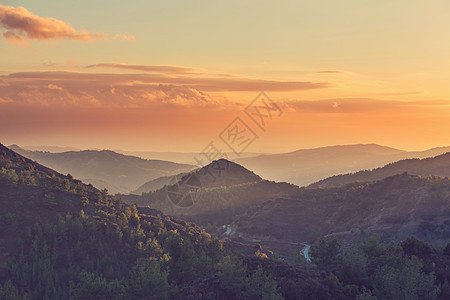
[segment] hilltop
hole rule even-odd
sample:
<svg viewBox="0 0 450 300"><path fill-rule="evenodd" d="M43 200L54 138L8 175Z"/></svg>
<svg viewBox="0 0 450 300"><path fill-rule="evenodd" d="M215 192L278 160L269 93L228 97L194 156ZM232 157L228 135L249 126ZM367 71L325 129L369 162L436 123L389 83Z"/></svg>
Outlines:
<svg viewBox="0 0 450 300"><path fill-rule="evenodd" d="M173 215L195 221L203 225L212 224L221 225L230 223L233 218L242 213L251 206L280 196L293 194L298 187L285 183L277 183L265 180L251 171L233 162L224 159L220 159L183 176L175 176L168 185L153 192L145 193L141 196L131 195L116 195L128 203L135 203L139 206L145 206L149 205L167 214Z"/></svg>

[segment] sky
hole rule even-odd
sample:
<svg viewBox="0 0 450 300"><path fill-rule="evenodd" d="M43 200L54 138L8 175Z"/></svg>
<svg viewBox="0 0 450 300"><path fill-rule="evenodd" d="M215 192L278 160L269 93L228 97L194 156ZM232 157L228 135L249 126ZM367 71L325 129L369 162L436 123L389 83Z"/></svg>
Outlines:
<svg viewBox="0 0 450 300"><path fill-rule="evenodd" d="M263 0L217 1L99 1L14 1L0 0L0 142L4 144L73 146L80 148L96 148L150 151L200 152L212 145L224 151L281 152L339 144L375 143L407 150L417 150L450 145L450 55L450 1L382 0L267 1Z"/></svg>

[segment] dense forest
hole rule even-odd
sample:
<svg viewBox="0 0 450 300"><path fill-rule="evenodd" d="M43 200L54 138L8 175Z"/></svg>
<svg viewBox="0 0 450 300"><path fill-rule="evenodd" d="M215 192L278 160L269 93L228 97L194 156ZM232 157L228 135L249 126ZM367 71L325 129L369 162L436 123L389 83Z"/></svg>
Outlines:
<svg viewBox="0 0 450 300"><path fill-rule="evenodd" d="M362 244L349 248L342 247L339 239L322 239L315 242L310 251L312 263L307 263L300 249L295 263L287 263L270 251L218 240L194 224L160 214L152 210L139 214L137 208L77 180L68 175L62 175L24 158L3 147L0 151L0 239L1 245L0 280L0 299L439 299L448 299L450 295L450 245L438 250L413 237L398 244L388 244L373 236Z"/></svg>

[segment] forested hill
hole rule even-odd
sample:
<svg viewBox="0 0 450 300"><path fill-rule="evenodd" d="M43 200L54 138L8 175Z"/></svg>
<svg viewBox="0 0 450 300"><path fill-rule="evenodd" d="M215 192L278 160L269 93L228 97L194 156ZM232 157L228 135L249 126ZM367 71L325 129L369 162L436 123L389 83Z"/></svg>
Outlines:
<svg viewBox="0 0 450 300"><path fill-rule="evenodd" d="M106 193L72 178L58 173L29 160L0 145L0 256L0 299L155 299L180 298L178 292L186 285L194 285L193 281L209 274L218 279L221 268L229 268L234 264L243 264L238 258L224 250L221 242L213 238L194 224L155 214L151 210L139 215L135 207L126 205ZM220 283L215 287L205 287L211 296L218 299L228 299L235 294ZM254 280L266 280L270 295L278 295L276 282L261 273ZM242 278L242 288L253 283L245 274ZM258 294L264 291L247 291Z"/></svg>
<svg viewBox="0 0 450 300"><path fill-rule="evenodd" d="M0 145L0 299L187 299L370 299L374 295L381 299L448 299L450 288L445 283L450 277L446 268L450 247L437 251L425 243L411 239L399 245L387 245L375 240L369 240L359 252L343 252L336 241L319 241L311 246L312 264L308 264L299 256L297 263L289 265L269 251L236 242L223 243L213 238L194 224L157 214L156 210L144 209L139 215L135 206L130 206L91 186L36 164Z"/></svg>
<svg viewBox="0 0 450 300"><path fill-rule="evenodd" d="M219 226L230 223L234 218L243 213L251 206L266 201L296 193L299 188L294 185L286 183L280 183L264 180L253 172L233 162L221 158L191 173L178 177L174 177L169 185L149 193L144 193L140 196L136 195L115 195L129 204L136 204L144 207L148 205L165 213L193 221L201 225L215 225Z"/></svg>
<svg viewBox="0 0 450 300"><path fill-rule="evenodd" d="M279 241L278 249L282 249L282 245L291 242L299 243L304 242L310 243L324 236L337 236L341 239L349 241L356 239L362 240L374 234L378 234L386 241L400 241L412 235L426 241L439 248L444 247L450 239L450 179L436 176L422 177L405 174L400 174L372 183L353 183L339 188L303 189L298 193L290 197L276 199L261 204L238 219L231 225L233 236L251 239L274 241Z"/></svg>
<svg viewBox="0 0 450 300"><path fill-rule="evenodd" d="M432 158L416 159L407 159L388 164L383 167L346 174L333 176L319 181L309 186L310 188L319 187L328 187L339 186L354 182L371 182L383 179L387 177L407 172L408 174L429 176L432 175L450 177L450 152Z"/></svg>
<svg viewBox="0 0 450 300"><path fill-rule="evenodd" d="M192 170L194 166L159 160L148 160L133 156L125 155L109 150L104 150L98 151L94 150L70 151L59 153L55 153L39 151L28 151L14 145L13 150L20 154L37 162L65 174L69 173L84 182L90 183L100 189L107 188L111 193L123 192L121 193L129 192L136 189L146 182L164 176L173 175Z"/></svg>

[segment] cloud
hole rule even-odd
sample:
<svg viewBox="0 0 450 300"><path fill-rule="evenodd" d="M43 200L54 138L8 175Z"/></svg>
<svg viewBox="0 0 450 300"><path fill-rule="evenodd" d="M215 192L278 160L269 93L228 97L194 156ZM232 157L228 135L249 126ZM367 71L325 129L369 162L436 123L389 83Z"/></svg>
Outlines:
<svg viewBox="0 0 450 300"><path fill-rule="evenodd" d="M186 78L180 79L188 84L192 84L201 90L210 91L251 91L255 92L262 91L294 91L314 89L322 89L331 87L331 84L327 83L304 82L298 81L286 81L264 80L252 79L239 77L237 78L207 78L203 79L193 78Z"/></svg>
<svg viewBox="0 0 450 300"><path fill-rule="evenodd" d="M4 28L8 30L4 35L5 38L17 37L24 38L25 35L27 39L45 40L54 39L71 39L87 41L93 40L91 36L87 31L77 31L69 24L54 18L45 18L37 16L33 14L23 7L18 7L16 8L9 6L0 5L0 23Z"/></svg>
<svg viewBox="0 0 450 300"><path fill-rule="evenodd" d="M165 73L172 74L186 74L195 73L200 70L198 69L180 66L160 65L140 65L120 63L103 63L99 64L95 64L86 66L85 68L103 68L122 69L135 70L149 72Z"/></svg>
<svg viewBox="0 0 450 300"><path fill-rule="evenodd" d="M27 44L27 40L48 40L55 39L59 40L64 39L68 39L82 41L91 41L95 39L101 39L108 38L108 35L99 33L90 33L84 30L76 30L70 24L58 19L46 17L41 17L33 14L23 7L19 7L15 8L11 6L5 6L0 4L0 26L8 30L2 34L6 41L18 44L25 45ZM128 36L121 34L117 34L112 38L116 39L131 40L135 40L134 36Z"/></svg>
<svg viewBox="0 0 450 300"><path fill-rule="evenodd" d="M77 67L78 65L77 61L72 60L68 59L66 61L67 66L73 68L73 67Z"/></svg>
<svg viewBox="0 0 450 300"><path fill-rule="evenodd" d="M8 99L17 104L25 105L59 106L92 106L115 107L148 107L156 105L162 105L192 107L225 107L238 105L219 95L212 96L209 92L232 91L277 91L296 90L327 87L326 83L294 82L286 82L266 80L259 80L236 77L221 78L184 76L168 76L164 74L128 74L57 72L25 72L23 73L15 73L5 76L0 76L0 94L4 99ZM156 70L174 72L179 68L184 71L183 67L156 66Z"/></svg>
<svg viewBox="0 0 450 300"><path fill-rule="evenodd" d="M2 78L3 85L0 85L0 94L4 98L2 102L12 102L18 105L31 105L60 107L87 107L91 106L98 107L151 107L156 105L192 107L218 106L220 104L206 93L188 86L179 86L171 84L135 84L131 81L120 77L106 75L58 72L14 74Z"/></svg>
<svg viewBox="0 0 450 300"><path fill-rule="evenodd" d="M444 106L448 107L449 103L446 101L410 101L386 100L367 98L340 98L338 99L308 100L286 100L283 104L293 111L302 113L333 114L351 114L362 113L366 114L377 113L407 112L410 108L413 111L417 111L417 109L434 109Z"/></svg>
<svg viewBox="0 0 450 300"><path fill-rule="evenodd" d="M47 87L48 89L55 90L62 90L62 88L54 84L48 84Z"/></svg>
<svg viewBox="0 0 450 300"><path fill-rule="evenodd" d="M115 34L113 37L113 39L118 39L128 41L136 41L136 40L135 36L131 35L119 34Z"/></svg>
<svg viewBox="0 0 450 300"><path fill-rule="evenodd" d="M8 103L13 101L9 99L4 99L0 97L0 103Z"/></svg>
<svg viewBox="0 0 450 300"><path fill-rule="evenodd" d="M293 91L315 89L319 89L331 87L331 83L321 82L285 81L265 80L247 78L238 76L231 74L221 74L209 73L205 70L181 66L159 65L137 65L121 63L102 63L85 66L85 68L103 68L124 69L171 75L191 75L189 76L171 76L147 77L152 81L160 83L179 84L189 85L194 87L199 90L212 92L223 91ZM137 74L141 80L147 81L144 74Z"/></svg>
<svg viewBox="0 0 450 300"><path fill-rule="evenodd" d="M320 71L316 73L332 74L345 74L348 72L336 70L323 70L325 71Z"/></svg>
<svg viewBox="0 0 450 300"><path fill-rule="evenodd" d="M162 84L163 85L169 85L186 86L200 91L207 92L242 91L292 91L327 88L331 86L329 83L322 83L295 81L280 81L253 79L242 77L219 77L189 76L185 75L175 76L169 76L165 74L125 74L103 73L86 73L64 72L23 72L21 73L14 73L0 78L8 82L21 82L26 85L40 83L46 80L47 84L57 82L69 86L79 87L81 88L95 86L111 86L113 85L142 87Z"/></svg>
<svg viewBox="0 0 450 300"><path fill-rule="evenodd" d="M27 41L15 32L8 31L4 33L3 32L3 37L4 37L6 41L11 42L16 44L25 46L28 45Z"/></svg>
<svg viewBox="0 0 450 300"><path fill-rule="evenodd" d="M407 92L385 93L374 93L375 95L384 96L401 96L416 95L425 93L422 91L409 91L411 92Z"/></svg>

